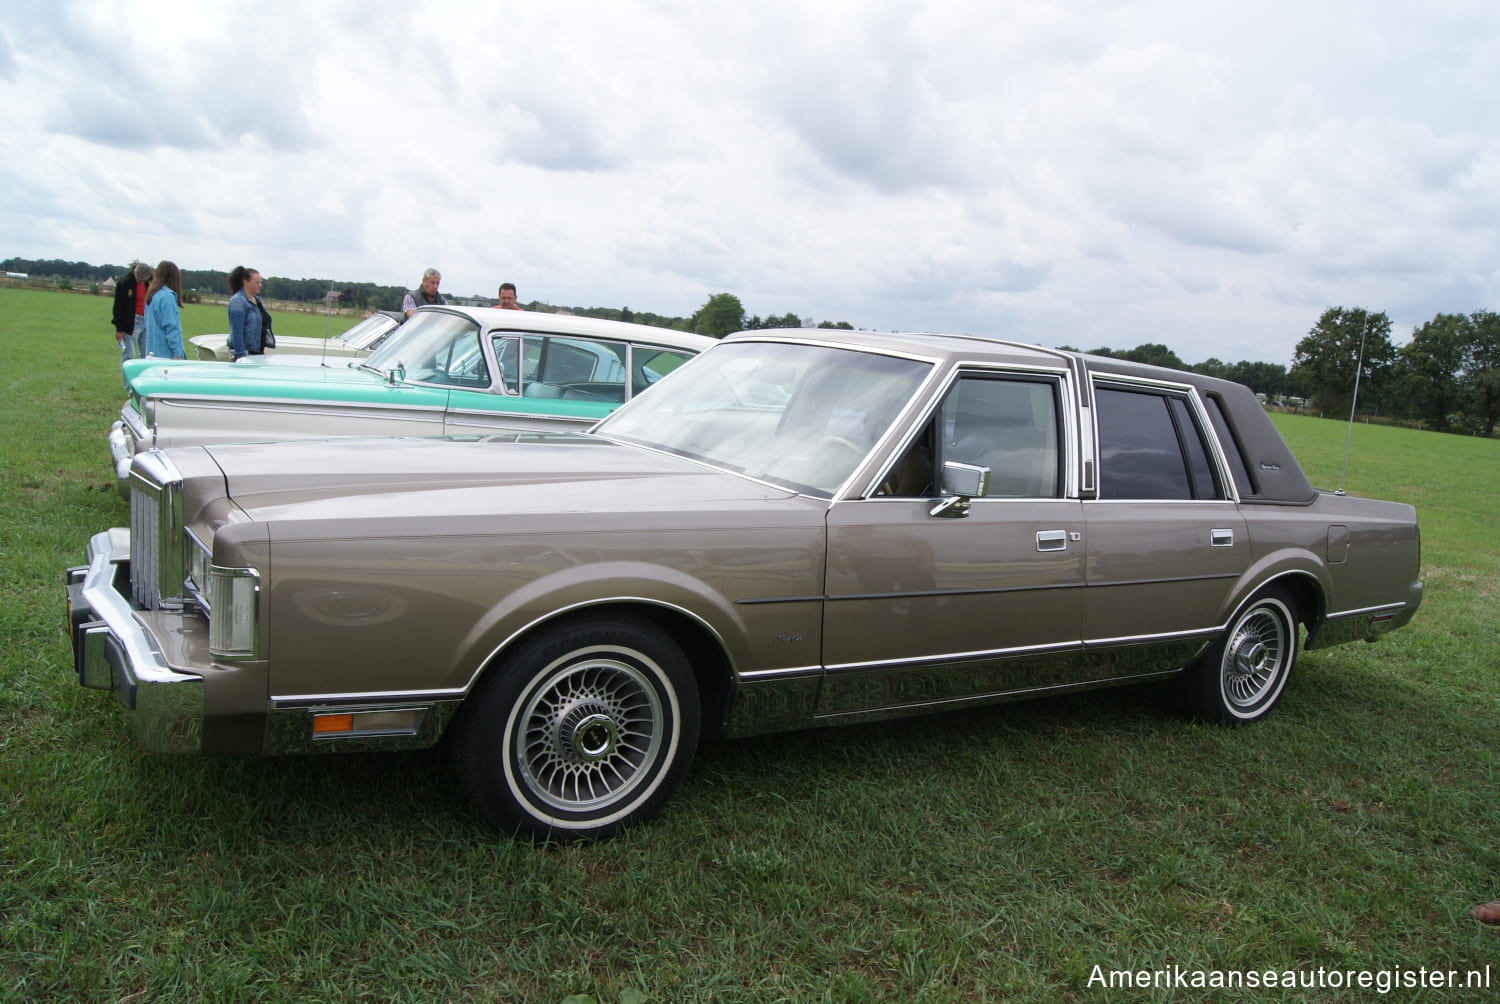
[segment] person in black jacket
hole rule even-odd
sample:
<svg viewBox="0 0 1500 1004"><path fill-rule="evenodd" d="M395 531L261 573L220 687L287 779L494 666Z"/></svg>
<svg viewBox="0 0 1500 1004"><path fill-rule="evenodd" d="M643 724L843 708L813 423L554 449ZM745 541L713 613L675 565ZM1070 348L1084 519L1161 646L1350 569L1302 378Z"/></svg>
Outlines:
<svg viewBox="0 0 1500 1004"><path fill-rule="evenodd" d="M137 260L129 271L117 281L114 296L112 319L121 357L121 364L128 360L145 356L145 332L144 313L146 302L146 286L152 276L151 267Z"/></svg>
<svg viewBox="0 0 1500 1004"><path fill-rule="evenodd" d="M419 305L445 305L446 301L438 292L441 276L437 269L430 267L424 270L419 289L404 294L401 310L408 319Z"/></svg>

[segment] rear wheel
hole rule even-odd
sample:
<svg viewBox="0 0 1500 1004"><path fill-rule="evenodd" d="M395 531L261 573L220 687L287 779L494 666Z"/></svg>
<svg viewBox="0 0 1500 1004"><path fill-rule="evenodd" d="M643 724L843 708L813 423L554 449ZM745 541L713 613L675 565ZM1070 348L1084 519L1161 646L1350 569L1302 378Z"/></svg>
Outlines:
<svg viewBox="0 0 1500 1004"><path fill-rule="evenodd" d="M1236 614L1227 631L1186 670L1180 681L1180 695L1186 710L1206 719L1229 724L1258 720L1268 714L1279 698L1295 663L1298 650L1298 621L1293 601L1283 590L1271 588L1257 595Z"/></svg>
<svg viewBox="0 0 1500 1004"><path fill-rule="evenodd" d="M628 824L654 816L681 781L695 749L699 730L698 692L691 670L679 647L650 624L627 616L565 622L543 630L490 672L467 701L455 728L453 754L460 785L488 821L502 829L545 839L566 840L603 837Z"/></svg>

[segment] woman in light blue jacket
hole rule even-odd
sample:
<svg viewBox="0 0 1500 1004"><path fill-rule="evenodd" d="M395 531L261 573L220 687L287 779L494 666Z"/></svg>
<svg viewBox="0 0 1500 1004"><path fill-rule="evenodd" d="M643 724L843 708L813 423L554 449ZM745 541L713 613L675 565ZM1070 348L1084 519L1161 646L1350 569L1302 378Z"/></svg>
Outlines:
<svg viewBox="0 0 1500 1004"><path fill-rule="evenodd" d="M155 270L147 293L146 320L146 355L160 358L185 359L180 319L181 277L179 268L172 261L162 261Z"/></svg>
<svg viewBox="0 0 1500 1004"><path fill-rule="evenodd" d="M228 345L233 361L237 361L246 355L258 355L263 353L262 334L265 321L262 306L258 295L263 285L263 276L256 270L237 265L229 276L229 286L233 294L228 303L229 330Z"/></svg>

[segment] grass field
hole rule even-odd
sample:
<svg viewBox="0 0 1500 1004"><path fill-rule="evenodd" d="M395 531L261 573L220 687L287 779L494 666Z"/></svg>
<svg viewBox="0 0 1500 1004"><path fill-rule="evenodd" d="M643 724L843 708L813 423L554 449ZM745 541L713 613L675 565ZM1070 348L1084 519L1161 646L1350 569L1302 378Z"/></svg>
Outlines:
<svg viewBox="0 0 1500 1004"><path fill-rule="evenodd" d="M1377 1000L1377 989L1341 989L1346 974L1489 970L1491 989L1395 990L1387 999L1494 999L1500 984L1500 934L1468 919L1469 906L1500 895L1500 642L1500 442L1358 425L1345 486L1353 493L1414 502L1422 518L1425 602L1412 625L1380 642L1305 654L1275 714L1256 726L1230 730L1177 719L1147 686L899 722L708 745L661 818L605 844L557 848L514 842L487 829L458 796L436 754L217 760L152 756L138 750L113 699L77 686L63 624L63 568L80 562L88 535L127 519L108 466L104 435L123 398L105 297L0 289L0 1000L558 1000L581 994L602 1001ZM1095 970L1273 971L1324 985L1301 989L1106 991ZM1316 485L1335 486L1343 459L1344 424L1284 415L1276 420ZM222 307L185 309L186 334L225 330ZM277 316L277 333L321 334L322 316Z"/></svg>

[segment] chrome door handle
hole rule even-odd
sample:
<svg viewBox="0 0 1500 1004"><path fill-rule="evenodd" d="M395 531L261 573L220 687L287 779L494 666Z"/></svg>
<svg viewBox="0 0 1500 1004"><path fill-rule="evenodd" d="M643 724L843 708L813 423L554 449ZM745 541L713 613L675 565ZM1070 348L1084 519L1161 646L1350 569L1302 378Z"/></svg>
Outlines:
<svg viewBox="0 0 1500 1004"><path fill-rule="evenodd" d="M1065 550L1067 545L1067 532L1063 530L1036 531L1036 544L1038 552Z"/></svg>
<svg viewBox="0 0 1500 1004"><path fill-rule="evenodd" d="M1211 547L1232 547L1234 542L1234 534L1232 529L1211 529Z"/></svg>

